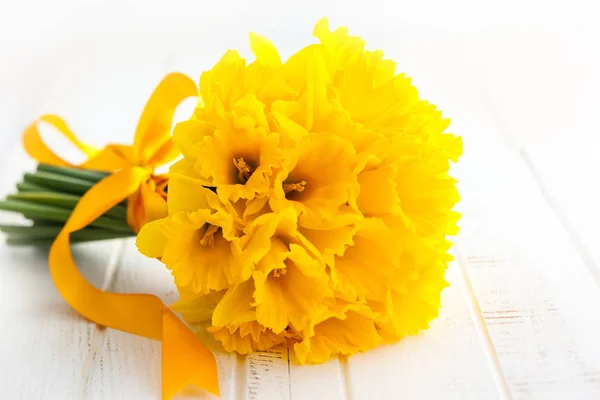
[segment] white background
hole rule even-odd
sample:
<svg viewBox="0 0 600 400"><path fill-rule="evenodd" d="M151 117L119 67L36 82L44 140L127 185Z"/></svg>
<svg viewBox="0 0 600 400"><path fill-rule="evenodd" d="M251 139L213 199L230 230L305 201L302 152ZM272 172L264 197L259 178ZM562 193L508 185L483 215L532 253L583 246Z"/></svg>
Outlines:
<svg viewBox="0 0 600 400"><path fill-rule="evenodd" d="M455 240L457 260L449 268L440 316L428 331L392 346L315 367L288 367L286 351L276 350L268 367L261 367L260 359L218 354L223 398L266 399L364 399L433 398L600 399L600 188L600 12L596 1L294 1L0 1L0 183L2 194L12 190L15 182L31 164L18 147L22 129L43 112L62 114L81 138L99 146L107 142L130 142L140 112L154 85L169 71L181 71L196 79L230 47L249 58L248 32L253 31L269 37L285 57L310 42L314 22L326 15L333 27L341 25L365 39L369 48L382 48L412 78L423 97L438 105L452 121L451 130L464 138L466 152L454 171L461 181L461 232ZM112 330L102 330L74 315L55 292L46 270L46 253L0 246L0 399L66 398L129 399L159 398L159 344ZM139 256L131 242L85 246L76 254L87 277L96 285L116 292L150 291L171 302L176 294L163 267Z"/></svg>
<svg viewBox="0 0 600 400"><path fill-rule="evenodd" d="M419 71L411 70L411 60L404 60L403 49L415 39L448 38L448 43L433 49L436 54L421 54L434 64L431 68L444 68L445 64L462 64L497 92L493 95L509 115L516 113L524 130L534 128L544 136L562 135L579 120L590 118L582 109L598 89L599 48L598 7L595 1L390 1L345 1L307 0L290 2L257 0L249 1L86 1L2 0L0 8L0 115L4 127L8 120L12 129L2 129L2 137L18 137L19 128L41 112L53 111L62 114L74 124L103 112L112 117L90 131L78 133L84 136L131 127L113 125L111 121L131 119L146 95L140 88L151 88L166 70L181 70L195 77L212 65L227 48L234 48L249 56L247 33L253 31L269 36L286 56L309 42L314 22L322 16L328 16L332 25L345 25L365 39L371 48L382 48L410 75L418 77ZM88 99L105 95L115 99L98 110ZM544 113L553 114L552 124Z"/></svg>

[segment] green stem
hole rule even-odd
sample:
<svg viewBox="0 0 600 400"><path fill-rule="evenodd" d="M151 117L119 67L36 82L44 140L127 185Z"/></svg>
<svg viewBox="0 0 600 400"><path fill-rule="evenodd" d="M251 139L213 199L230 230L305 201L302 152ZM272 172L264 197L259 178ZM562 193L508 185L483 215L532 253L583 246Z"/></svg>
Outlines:
<svg viewBox="0 0 600 400"><path fill-rule="evenodd" d="M25 181L16 187L21 191L20 185L25 185L22 191L27 191L69 193L81 196L101 180L111 174L107 172L90 170L84 170L73 167L61 167L44 164L39 164L37 168L37 172L30 174L26 174ZM127 207L127 198L118 204Z"/></svg>
<svg viewBox="0 0 600 400"><path fill-rule="evenodd" d="M63 176L80 179L95 183L99 182L102 179L109 175L109 173L100 171L87 170L79 169L80 168L64 167L54 166L46 164L39 164L37 168L37 172L43 172L61 175Z"/></svg>
<svg viewBox="0 0 600 400"><path fill-rule="evenodd" d="M20 200L38 204L54 206L70 210L72 211L81 198L80 196L61 193L49 192L28 192L24 193L20 193L8 195L5 199L10 200ZM126 207L119 205L109 210L103 215L114 218L120 221L126 221L127 217L127 212Z"/></svg>
<svg viewBox="0 0 600 400"><path fill-rule="evenodd" d="M68 167L60 167L43 164L39 164L35 172L25 174L22 182L17 184L17 193L9 194L5 200L0 200L0 210L18 213L33 222L31 226L0 225L0 232L6 233L6 243L12 245L50 245L56 238L78 203L86 192L101 180L108 176L109 172L94 171ZM127 198L99 217L85 228L70 235L73 243L136 236L127 223Z"/></svg>
<svg viewBox="0 0 600 400"><path fill-rule="evenodd" d="M2 200L0 203L0 210L4 210L21 213L25 217L29 219L38 219L62 222L66 222L72 211L53 206L37 204L19 200ZM127 233L132 231L125 221L107 217L101 216L91 223L90 226L108 229L109 230L123 232Z"/></svg>
<svg viewBox="0 0 600 400"><path fill-rule="evenodd" d="M21 182L16 185L19 192L42 192L50 190L42 186L29 183L25 182Z"/></svg>
<svg viewBox="0 0 600 400"><path fill-rule="evenodd" d="M17 246L24 246L49 247L54 241L54 239L45 238L23 237L18 237L8 236L5 241L6 245ZM71 235L71 244L83 243L85 242L105 240L113 239L118 238L124 238L128 236L114 237L104 237L84 238L78 237L75 233Z"/></svg>
<svg viewBox="0 0 600 400"><path fill-rule="evenodd" d="M38 226L42 227L45 226L62 227L64 224L60 222L48 220L40 219L31 219L33 226Z"/></svg>
<svg viewBox="0 0 600 400"><path fill-rule="evenodd" d="M8 234L8 238L21 238L42 239L54 240L58 235L63 227L59 226L36 226L0 225L0 231ZM126 233L125 232L109 231L104 229L94 228L85 228L79 231L75 232L70 236L79 240L98 240L129 237L134 236L133 231Z"/></svg>
<svg viewBox="0 0 600 400"><path fill-rule="evenodd" d="M41 186L58 192L82 195L86 193L95 183L85 180L47 172L37 172L35 173L26 173L24 176L24 182Z"/></svg>

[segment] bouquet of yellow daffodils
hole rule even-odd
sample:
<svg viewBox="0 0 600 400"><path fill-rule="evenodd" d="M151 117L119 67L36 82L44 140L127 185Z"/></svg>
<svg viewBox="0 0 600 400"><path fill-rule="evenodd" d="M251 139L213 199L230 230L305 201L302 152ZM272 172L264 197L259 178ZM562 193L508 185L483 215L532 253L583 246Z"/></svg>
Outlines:
<svg viewBox="0 0 600 400"><path fill-rule="evenodd" d="M462 150L461 139L445 131L449 123L434 106L420 99L409 78L395 72L396 65L379 51L365 51L365 43L342 28L331 31L325 18L317 23L313 32L320 42L307 46L283 62L271 41L252 33L249 41L256 60L248 64L236 51L227 51L211 70L201 73L197 108L192 118L176 125L171 136L149 146L137 140L147 130L168 128L171 119L155 119L155 125L143 121L164 99L149 103L139 124L135 146L111 148L134 167L113 163L100 169L119 175L124 168L152 167L122 204L119 198L88 219L92 224L72 233L72 239L84 241L137 234L137 246L143 255L161 260L172 273L181 299L171 306L189 323L205 322L226 350L244 354L282 344L289 346L300 363L320 363L337 354L353 354L418 332L437 316L446 267L449 260L447 235L456 234L459 215L451 209L459 199L454 180L448 174L450 164L458 159ZM78 168L37 157L43 163L1 206L31 218L39 228L2 226L14 244L53 241L80 197L109 173L94 172L106 149L92 155L88 164ZM165 176L152 176L153 160L168 161L174 148L182 154ZM35 214L42 207L62 215Z"/></svg>

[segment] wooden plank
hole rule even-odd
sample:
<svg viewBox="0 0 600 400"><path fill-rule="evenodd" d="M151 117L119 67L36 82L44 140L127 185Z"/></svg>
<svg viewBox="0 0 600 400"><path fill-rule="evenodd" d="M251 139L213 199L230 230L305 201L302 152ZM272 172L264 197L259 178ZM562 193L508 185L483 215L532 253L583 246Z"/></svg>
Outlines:
<svg viewBox="0 0 600 400"><path fill-rule="evenodd" d="M518 398L597 398L600 394L600 350L596 344L600 331L600 314L590 311L600 306L600 293L590 272L569 240L569 235L545 200L527 166L516 150L510 148L478 96L463 82L460 101L453 101L454 129L464 134L466 153L456 170L461 182L463 220L461 233L457 240L460 262L464 264L483 313L488 330L513 397Z"/></svg>
<svg viewBox="0 0 600 400"><path fill-rule="evenodd" d="M340 400L347 400L347 391L344 361L342 362L337 358L333 358L326 363L314 365L299 365L292 356L290 362L290 380L291 384L290 393L291 400L313 400L317 399Z"/></svg>
<svg viewBox="0 0 600 400"><path fill-rule="evenodd" d="M0 253L3 263L0 273L0 315L3 321L3 331L0 342L0 398L43 398L78 397L79 383L86 353L93 342L95 325L83 319L65 303L56 290L49 275L47 267L47 250L27 248L14 249L1 246ZM81 244L75 252L75 260L83 266L82 272L94 285L101 286L109 257L114 248L114 244L109 243Z"/></svg>
<svg viewBox="0 0 600 400"><path fill-rule="evenodd" d="M279 346L265 351L254 352L244 357L245 371L245 385L243 398L247 400L257 400L265 398L272 399L290 400L291 396L289 368L289 354L287 348Z"/></svg>
<svg viewBox="0 0 600 400"><path fill-rule="evenodd" d="M0 246L0 256L2 263L0 270L0 318L3 320L0 341L0 397L9 399L76 398L80 398L79 385L86 355L93 342L95 325L81 318L61 297L53 285L47 266L48 249L20 247L7 247L3 242ZM81 270L88 280L100 288L105 282L106 274L114 260L115 243L101 242L74 246L74 259L83 266ZM33 164L19 148L8 153L2 165L11 167L2 169L12 173L0 175L1 195L14 191L14 185L25 170L30 170ZM2 221L8 223L20 221L19 216L2 212Z"/></svg>
<svg viewBox="0 0 600 400"><path fill-rule="evenodd" d="M329 362L317 365L300 365L286 347L277 347L266 351L253 353L241 358L245 366L243 380L240 376L237 382L243 382L242 398L248 400L276 399L285 400L311 400L322 398L330 400L345 399L345 384L342 367L338 358L333 358Z"/></svg>

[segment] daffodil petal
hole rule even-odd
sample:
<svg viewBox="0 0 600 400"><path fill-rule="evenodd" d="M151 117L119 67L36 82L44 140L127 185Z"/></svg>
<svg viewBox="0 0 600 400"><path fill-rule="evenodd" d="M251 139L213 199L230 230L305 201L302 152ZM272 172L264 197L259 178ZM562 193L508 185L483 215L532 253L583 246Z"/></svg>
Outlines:
<svg viewBox="0 0 600 400"><path fill-rule="evenodd" d="M225 291L215 291L204 295L191 298L183 298L177 301L170 306L173 311L181 313L184 320L190 324L196 324L205 322L211 319L215 309L225 294Z"/></svg>
<svg viewBox="0 0 600 400"><path fill-rule="evenodd" d="M275 47L271 41L264 37L260 35L254 33L250 33L250 43L252 50L258 61L270 66L276 67L281 65L281 60L277 51Z"/></svg>
<svg viewBox="0 0 600 400"><path fill-rule="evenodd" d="M143 226L136 238L136 245L139 251L144 255L151 258L158 258L163 256L166 239L162 230L163 220L158 220L147 223Z"/></svg>
<svg viewBox="0 0 600 400"><path fill-rule="evenodd" d="M251 279L229 288L215 309L212 318L212 322L213 326L225 326L225 325L251 321L254 319L251 305L254 291L254 285Z"/></svg>
<svg viewBox="0 0 600 400"><path fill-rule="evenodd" d="M294 345L294 351L297 358L301 364L308 363L321 363L327 361L332 355L339 354L345 355L368 350L382 343L382 339L378 333L373 319L354 311L348 311L344 319L334 318L328 319L318 324L314 330L314 336Z"/></svg>

